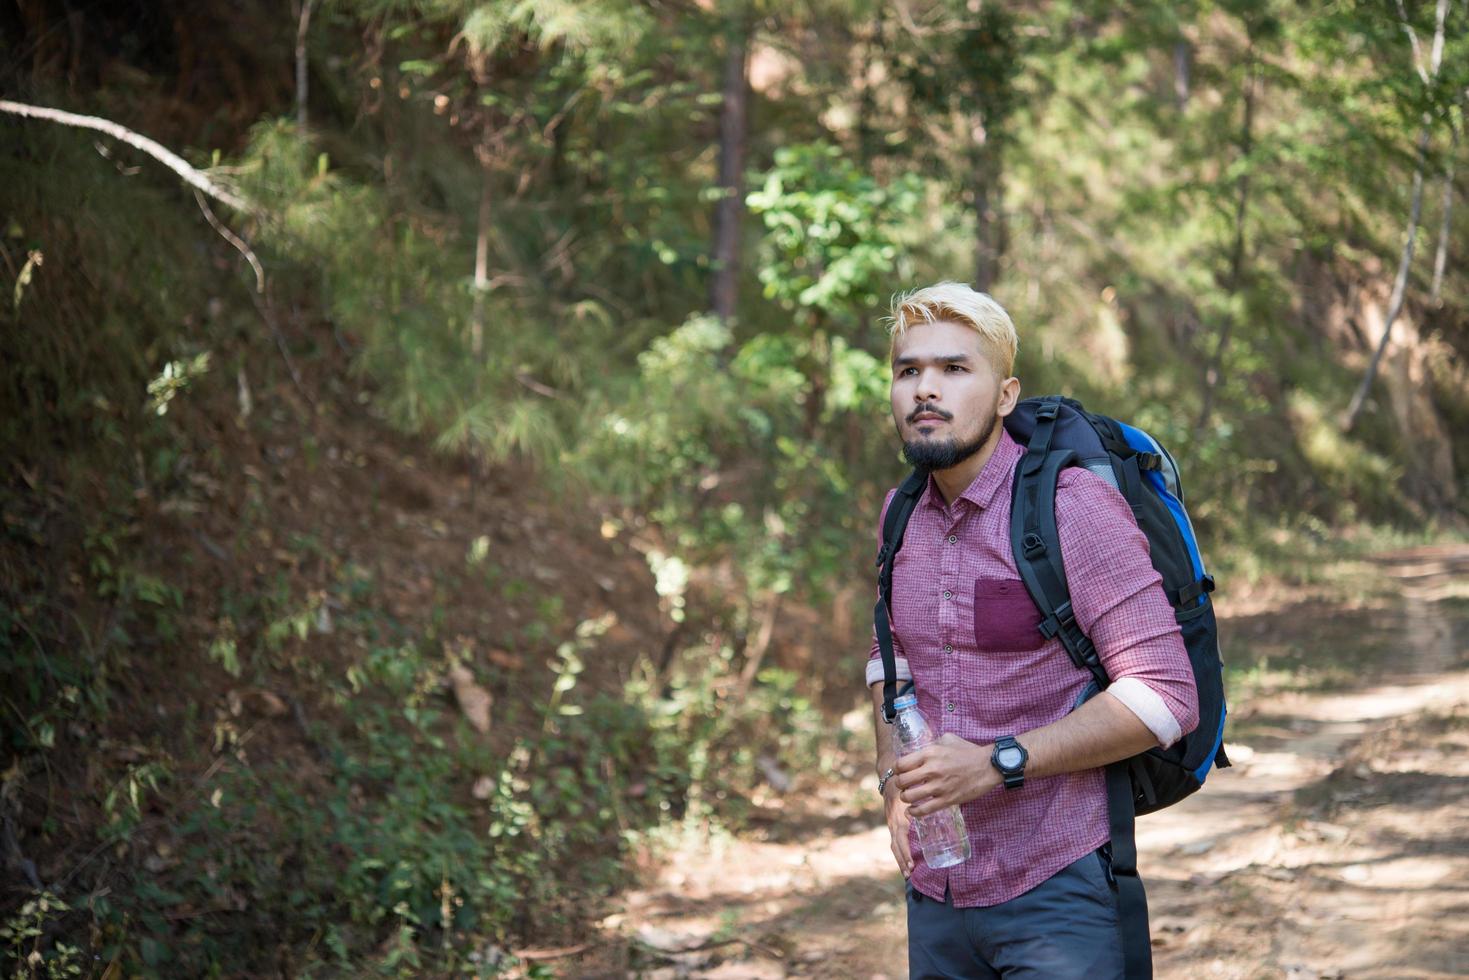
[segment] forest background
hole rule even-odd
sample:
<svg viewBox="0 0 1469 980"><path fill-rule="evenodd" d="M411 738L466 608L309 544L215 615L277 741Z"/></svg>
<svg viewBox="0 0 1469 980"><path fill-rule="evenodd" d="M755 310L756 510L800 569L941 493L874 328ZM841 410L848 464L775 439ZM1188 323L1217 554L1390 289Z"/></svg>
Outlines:
<svg viewBox="0 0 1469 980"><path fill-rule="evenodd" d="M1193 517L1222 585L1306 583L1342 554L1461 536L1469 509L1469 290L1461 140L1469 72L1469 6L1456 2L803 2L316 0L271 3L9 0L0 4L1 385L4 954L17 976L472 973L537 969L505 951L578 939L638 870L678 837L740 830L768 801L814 773L861 784L870 732L840 721L862 698L877 506L903 472L887 417L885 308L892 293L945 278L993 291L1018 322L1026 391L1065 392L1152 430L1182 462ZM29 105L109 120L180 154L173 172L125 135L34 116ZM1269 667L1245 654L1229 663L1232 689Z"/></svg>

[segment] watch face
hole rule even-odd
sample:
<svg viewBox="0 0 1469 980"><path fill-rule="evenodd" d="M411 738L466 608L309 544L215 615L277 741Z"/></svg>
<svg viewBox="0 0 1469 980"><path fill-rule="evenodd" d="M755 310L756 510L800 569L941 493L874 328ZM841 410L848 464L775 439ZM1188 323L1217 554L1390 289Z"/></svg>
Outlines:
<svg viewBox="0 0 1469 980"><path fill-rule="evenodd" d="M1006 747L998 751L996 758L1001 768L1006 769L1014 769L1020 766L1023 760L1023 752L1017 747Z"/></svg>

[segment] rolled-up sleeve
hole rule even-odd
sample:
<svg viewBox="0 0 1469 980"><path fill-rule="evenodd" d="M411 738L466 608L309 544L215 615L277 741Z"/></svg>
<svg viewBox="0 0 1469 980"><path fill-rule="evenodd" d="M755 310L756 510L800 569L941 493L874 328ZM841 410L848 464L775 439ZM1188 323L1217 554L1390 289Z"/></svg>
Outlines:
<svg viewBox="0 0 1469 980"><path fill-rule="evenodd" d="M865 682L868 687L885 679L875 624L871 636L871 643L865 670ZM904 681L913 678L907 659L901 652L901 646L895 634L893 639L897 680ZM880 512L877 524L877 544L880 549L882 542L882 530L886 515L896 490L889 490ZM874 593L874 603L877 597Z"/></svg>
<svg viewBox="0 0 1469 980"><path fill-rule="evenodd" d="M1173 610L1163 591L1160 576L1150 561L1148 544L1124 497L1114 488L1091 472L1074 469L1064 472L1057 490L1056 518L1068 584L1077 621L1094 645L1111 682L1109 692L1136 714L1158 739L1165 748L1198 725L1197 692L1190 662Z"/></svg>

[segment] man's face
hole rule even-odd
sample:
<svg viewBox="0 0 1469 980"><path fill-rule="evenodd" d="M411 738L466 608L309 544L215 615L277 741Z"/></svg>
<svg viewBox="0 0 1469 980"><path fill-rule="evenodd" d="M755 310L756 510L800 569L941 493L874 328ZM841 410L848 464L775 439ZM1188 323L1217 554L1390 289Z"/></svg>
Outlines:
<svg viewBox="0 0 1469 980"><path fill-rule="evenodd" d="M934 470L950 469L979 452L988 442L1000 418L1013 410L1019 385L1014 379L1001 379L984 352L980 335L973 329L948 321L913 325L898 339L894 352L891 402L894 421L909 463Z"/></svg>

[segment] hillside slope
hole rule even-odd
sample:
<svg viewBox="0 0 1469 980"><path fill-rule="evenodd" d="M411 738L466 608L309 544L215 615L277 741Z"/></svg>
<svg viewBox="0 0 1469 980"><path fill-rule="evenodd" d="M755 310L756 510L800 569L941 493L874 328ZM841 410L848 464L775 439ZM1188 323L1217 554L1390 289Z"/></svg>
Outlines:
<svg viewBox="0 0 1469 980"><path fill-rule="evenodd" d="M619 746L604 728L601 755L582 751L589 732L564 729L544 705L618 696L641 662L661 651L666 630L646 561L588 500L522 470L493 469L475 478L468 460L440 456L375 419L327 328L290 336L303 377L294 385L273 348L255 339L216 349L213 358L238 370L206 369L168 403L166 442L123 474L100 468L95 450L80 444L8 467L0 497L9 747L3 795L7 884L0 921L26 922L21 900L44 888L72 909L31 914L44 936L120 962L191 972L208 964L291 974L314 945L331 938L342 964L392 936L391 924L431 916L439 900L431 892L474 865L494 886L464 885L457 901L479 906L463 925L497 934L554 931L559 900L615 873L616 824L576 812L576 795L597 802L580 762L617 760L632 781L647 744ZM537 767L557 778L556 803L512 779ZM512 812L527 832L502 849L495 824ZM521 903L531 880L564 868L564 882L541 881L541 904ZM474 714L486 708L487 731L476 730ZM630 736L645 719L627 717Z"/></svg>

